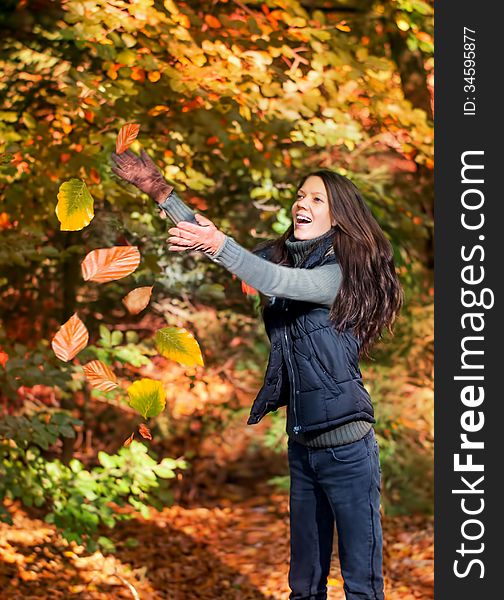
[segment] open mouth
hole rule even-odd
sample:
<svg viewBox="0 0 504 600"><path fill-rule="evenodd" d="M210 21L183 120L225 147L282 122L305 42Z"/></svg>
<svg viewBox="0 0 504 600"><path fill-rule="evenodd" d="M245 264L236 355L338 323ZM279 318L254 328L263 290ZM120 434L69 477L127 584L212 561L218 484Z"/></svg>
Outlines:
<svg viewBox="0 0 504 600"><path fill-rule="evenodd" d="M306 226L312 222L310 218L305 215L298 215L300 214L296 215L295 222L296 226Z"/></svg>

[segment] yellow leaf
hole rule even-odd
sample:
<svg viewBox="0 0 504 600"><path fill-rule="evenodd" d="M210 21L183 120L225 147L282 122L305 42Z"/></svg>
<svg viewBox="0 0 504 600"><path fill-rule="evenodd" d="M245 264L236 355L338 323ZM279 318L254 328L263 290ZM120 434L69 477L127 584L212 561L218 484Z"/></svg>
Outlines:
<svg viewBox="0 0 504 600"><path fill-rule="evenodd" d="M83 365L83 368L85 375L92 387L93 387L102 391L110 391L118 386L116 376L110 368L102 362L98 360L95 360Z"/></svg>
<svg viewBox="0 0 504 600"><path fill-rule="evenodd" d="M401 31L407 31L410 29L410 25L409 22L404 19L400 18L395 20L398 27Z"/></svg>
<svg viewBox="0 0 504 600"><path fill-rule="evenodd" d="M52 340L51 345L56 356L61 360L66 362L74 358L81 350L85 348L88 342L89 336L87 329L75 312L74 314L68 321L63 324L55 335Z"/></svg>
<svg viewBox="0 0 504 600"><path fill-rule="evenodd" d="M157 331L155 337L155 342L158 352L164 356L173 360L185 366L204 365L200 348L198 343L189 331L183 328L166 327Z"/></svg>
<svg viewBox="0 0 504 600"><path fill-rule="evenodd" d="M122 300L123 303L129 312L131 314L135 315L141 312L149 303L151 296L153 286L146 286L137 288L128 293Z"/></svg>
<svg viewBox="0 0 504 600"><path fill-rule="evenodd" d="M129 405L140 413L146 419L150 417L154 417L161 413L164 409L166 404L166 394L161 382L147 378L143 378L131 385L127 390L129 397Z"/></svg>
<svg viewBox="0 0 504 600"><path fill-rule="evenodd" d="M89 224L94 216L94 212L93 207L94 201L86 186L85 182L75 178L61 184L57 197L58 201L55 210L56 215L60 223L60 230L65 231L75 231L80 230Z"/></svg>
<svg viewBox="0 0 504 600"><path fill-rule="evenodd" d="M88 253L81 264L83 279L102 283L123 278L135 271L140 262L140 254L138 249L134 246L115 246L117 247L97 249Z"/></svg>

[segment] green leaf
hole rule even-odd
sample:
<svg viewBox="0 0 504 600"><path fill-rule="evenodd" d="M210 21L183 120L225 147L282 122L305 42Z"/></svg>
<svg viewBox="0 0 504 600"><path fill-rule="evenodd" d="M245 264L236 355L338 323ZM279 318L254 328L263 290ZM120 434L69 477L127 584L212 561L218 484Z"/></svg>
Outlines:
<svg viewBox="0 0 504 600"><path fill-rule="evenodd" d="M117 346L122 343L123 337L123 333L120 331L113 331L111 335L111 346Z"/></svg>
<svg viewBox="0 0 504 600"><path fill-rule="evenodd" d="M112 345L112 340L110 331L109 331L105 325L101 324L100 323L99 329L101 341L103 346L106 346L111 347Z"/></svg>

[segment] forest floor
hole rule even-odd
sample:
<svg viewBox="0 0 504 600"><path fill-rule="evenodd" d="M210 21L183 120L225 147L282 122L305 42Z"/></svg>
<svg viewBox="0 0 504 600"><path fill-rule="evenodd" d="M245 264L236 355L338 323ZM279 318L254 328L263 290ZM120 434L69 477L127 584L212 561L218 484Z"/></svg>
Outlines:
<svg viewBox="0 0 504 600"><path fill-rule="evenodd" d="M150 520L137 515L133 520L119 522L113 530L105 532L116 544L116 552L104 556L101 552L87 553L83 547L62 539L51 525L30 514L16 501L9 506L14 525L0 524L0 600L69 599L93 600L97 599L186 600L279 600L288 598L289 527L288 492L274 492L268 484L260 484L253 491L233 485L219 488L219 497L202 504L183 506L176 504L159 512L153 510ZM385 593L387 600L433 599L433 519L429 517L389 517L383 516ZM344 600L343 583L337 557L337 541L335 537L328 600Z"/></svg>

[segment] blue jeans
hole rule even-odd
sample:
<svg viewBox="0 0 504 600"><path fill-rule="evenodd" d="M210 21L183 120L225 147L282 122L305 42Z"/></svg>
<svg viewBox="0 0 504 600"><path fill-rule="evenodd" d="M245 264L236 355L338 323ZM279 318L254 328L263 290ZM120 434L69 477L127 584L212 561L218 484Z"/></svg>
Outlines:
<svg viewBox="0 0 504 600"><path fill-rule="evenodd" d="M346 600L384 600L382 565L382 532L380 514L381 469L379 459L379 449L373 428L362 439L349 444L327 448L310 448L288 439L288 454L290 473L290 541L291 553L289 574L290 600L327 600L327 579L329 574L333 542L334 520L337 528L339 556Z"/></svg>

